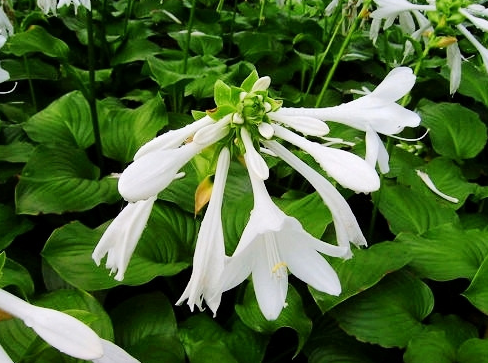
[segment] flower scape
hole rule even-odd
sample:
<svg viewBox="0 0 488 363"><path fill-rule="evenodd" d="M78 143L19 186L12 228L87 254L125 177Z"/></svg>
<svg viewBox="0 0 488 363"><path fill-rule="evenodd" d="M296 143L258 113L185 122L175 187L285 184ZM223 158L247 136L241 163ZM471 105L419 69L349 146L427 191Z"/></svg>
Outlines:
<svg viewBox="0 0 488 363"><path fill-rule="evenodd" d="M372 193L380 188L380 178L375 169L377 164L381 173L389 172L388 153L379 135L396 135L406 127L417 127L421 121L419 115L395 103L412 90L416 77L409 67L399 67L392 70L373 91L348 103L326 108L282 108L282 102L269 97L270 77L260 77L254 70L238 88L217 80L214 90L216 108L198 114L194 122L179 129L169 131L144 144L134 156L133 161L121 174L118 183L118 190L128 204L107 228L91 256L98 266L106 255L105 265L118 281L122 281L134 251L159 193L183 176L180 171L184 165L201 152L210 150L214 157L214 176L207 208L198 235L193 261L193 268L189 283L176 304L180 306L185 300L193 312L195 304L200 310L204 310L203 301L216 314L224 292L233 288L251 276L259 308L267 320L275 320L287 305L288 273L292 274L317 290L332 295L341 294L341 283L335 271L323 256L346 259L353 257L351 244L357 247L366 246L367 242L349 205L331 181L321 171L340 185L357 193ZM306 231L296 218L286 215L273 201L266 188L265 183L271 172L263 156L281 159L303 176L316 190L331 213L335 229L337 244L332 244L319 240ZM228 257L225 252L222 218L230 218L221 214L229 166L232 159L239 160L246 166L253 192L254 204L249 220L232 255ZM365 133L366 150L364 158L342 148L340 140L328 137L329 131L328 123L340 123ZM317 171L289 150L292 146L300 149L312 157L322 170Z"/></svg>

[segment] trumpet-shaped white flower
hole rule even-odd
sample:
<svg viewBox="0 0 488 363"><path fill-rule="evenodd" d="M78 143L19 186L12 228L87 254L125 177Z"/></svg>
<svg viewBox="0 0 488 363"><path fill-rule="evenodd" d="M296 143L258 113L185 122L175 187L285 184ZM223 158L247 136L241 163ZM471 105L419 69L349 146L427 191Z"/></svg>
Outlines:
<svg viewBox="0 0 488 363"><path fill-rule="evenodd" d="M146 199L157 194L168 186L175 178L182 166L184 165L197 154L210 145L214 144L228 133L228 127L229 119L224 119L216 123L206 124L195 133L193 141L178 148L168 148L159 140L152 143L140 152L136 153L136 157L133 163L127 167L121 175L119 180L118 187L120 193L127 201L134 202ZM177 140L179 142L186 133L194 130L189 128L186 132L182 132Z"/></svg>
<svg viewBox="0 0 488 363"><path fill-rule="evenodd" d="M416 10L425 11L435 11L437 7L433 4L414 4L406 0L374 0L378 7L378 8L371 13L370 17L374 19L387 19L387 25L385 25L385 28L390 27L396 17L400 16L402 13L409 12Z"/></svg>
<svg viewBox="0 0 488 363"><path fill-rule="evenodd" d="M57 7L58 9L64 6L71 6L69 5L73 4L75 9L75 15L77 12L77 10L80 5L84 7L88 10L91 11L91 0L59 0Z"/></svg>
<svg viewBox="0 0 488 363"><path fill-rule="evenodd" d="M182 295L176 304L180 306L186 298L192 312L195 304L202 311L203 298L214 314L215 315L221 300L221 289L220 281L224 267L225 252L224 239L221 217L221 212L223 196L227 174L230 163L230 153L227 148L223 148L219 156L217 164L215 177L209 204L199 231L193 261L193 270L188 284Z"/></svg>
<svg viewBox="0 0 488 363"><path fill-rule="evenodd" d="M12 35L13 35L14 31L13 25L12 24L4 11L2 7L0 7L0 35L4 37L5 39Z"/></svg>
<svg viewBox="0 0 488 363"><path fill-rule="evenodd" d="M35 306L15 296L4 290L0 289L0 309L24 321L25 325L31 328L43 339L49 344L60 351L75 358L87 360L91 360L95 362L104 363L116 362L121 363L134 363L139 362L120 348L109 342L102 339L89 327L77 319L65 313L52 309ZM0 358L6 354L0 347ZM1 361L9 362L9 358Z"/></svg>
<svg viewBox="0 0 488 363"><path fill-rule="evenodd" d="M380 186L380 182L379 177L375 170L365 161L355 154L339 149L328 147L322 145L308 140L278 125L272 125L275 131L275 135L295 145L310 154L320 165L323 169L341 185L354 191L367 193L378 190Z"/></svg>
<svg viewBox="0 0 488 363"><path fill-rule="evenodd" d="M262 144L287 163L309 181L311 185L315 188L332 214L333 220L335 227L337 239L339 246L348 247L350 242L357 246L366 246L367 242L361 231L356 219L351 209L344 198L334 187L330 182L321 175L276 141L267 141ZM353 254L349 251L345 257L349 257Z"/></svg>
<svg viewBox="0 0 488 363"><path fill-rule="evenodd" d="M332 121L342 123L367 133L366 146L367 161L373 166L380 160L380 169L383 173L388 171L387 153L376 133L391 135L399 133L406 127L415 127L419 125L421 119L416 113L404 108L395 102L410 91L414 84L416 78L411 69L407 67L399 67L392 70L376 88L373 92L350 102L338 106L323 108L281 108L277 113L290 116L297 115L313 117L325 121ZM377 159L373 158L377 154Z"/></svg>
<svg viewBox="0 0 488 363"><path fill-rule="evenodd" d="M37 0L37 5L45 14L49 14L51 11L56 16L57 0Z"/></svg>
<svg viewBox="0 0 488 363"><path fill-rule="evenodd" d="M249 170L254 196L254 206L248 223L244 230L236 250L225 266L223 277L223 291L228 290L238 285L251 274L257 300L261 311L267 320L275 320L286 305L286 299L288 284L288 270L297 277L318 290L334 295L339 295L341 291L340 282L335 272L329 264L319 253L337 257L345 256L348 252L348 248L331 245L317 239L308 234L296 219L285 215L272 201L261 178Z"/></svg>
<svg viewBox="0 0 488 363"><path fill-rule="evenodd" d="M157 197L153 196L145 200L143 200L128 204L109 226L103 235L92 254L93 260L99 265L103 257L107 255L106 267L110 269L110 273L116 273L114 278L119 281L122 281L131 257L146 225L156 198Z"/></svg>

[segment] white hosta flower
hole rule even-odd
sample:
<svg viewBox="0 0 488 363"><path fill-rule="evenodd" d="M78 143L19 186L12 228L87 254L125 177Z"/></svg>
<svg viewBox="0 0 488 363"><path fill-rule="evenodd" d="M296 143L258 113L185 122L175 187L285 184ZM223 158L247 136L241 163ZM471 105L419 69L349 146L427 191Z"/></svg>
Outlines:
<svg viewBox="0 0 488 363"><path fill-rule="evenodd" d="M4 38L8 38L9 36L13 35L14 31L13 25L12 24L1 6L0 7L0 35L4 37Z"/></svg>
<svg viewBox="0 0 488 363"><path fill-rule="evenodd" d="M75 9L75 15L77 12L77 10L80 5L84 7L88 10L91 11L91 0L59 0L57 7L58 9L64 6L71 6L69 5L73 4Z"/></svg>
<svg viewBox="0 0 488 363"><path fill-rule="evenodd" d="M37 0L37 4L38 6L45 14L49 14L51 11L56 16L57 0Z"/></svg>
<svg viewBox="0 0 488 363"><path fill-rule="evenodd" d="M341 291L340 282L335 272L329 264L319 253L337 257L345 256L348 252L348 248L331 245L317 239L307 233L296 219L285 215L272 201L261 178L256 176L250 169L249 173L251 180L254 197L254 206L249 221L244 230L236 250L226 265L223 274L223 291L228 290L238 285L251 274L258 304L264 316L269 320L275 320L285 306L288 284L288 270L297 277L316 289L334 295L339 295Z"/></svg>
<svg viewBox="0 0 488 363"><path fill-rule="evenodd" d="M224 239L221 216L222 203L227 174L230 163L230 151L225 147L221 152L217 163L216 172L212 192L208 206L198 234L193 262L193 270L188 284L182 295L176 304L180 306L186 298L191 311L194 311L194 304L202 311L202 303L204 298L209 307L215 315L220 303L221 295L221 287L220 282L224 268L225 250Z"/></svg>
<svg viewBox="0 0 488 363"><path fill-rule="evenodd" d="M268 179L269 175L269 168L264 160L255 148L252 142L251 137L246 129L242 127L241 132L241 137L246 150L246 164L249 170L252 170L252 172L263 180Z"/></svg>
<svg viewBox="0 0 488 363"><path fill-rule="evenodd" d="M341 185L354 191L367 193L378 190L380 186L380 181L377 173L370 165L358 156L352 153L346 151L325 146L308 140L278 125L273 125L275 131L275 135L291 143L305 151L313 157L327 173Z"/></svg>
<svg viewBox="0 0 488 363"><path fill-rule="evenodd" d="M401 98L409 92L413 86L416 78L411 69L407 67L399 67L392 70L376 88L373 92L350 102L338 106L323 108L281 108L277 113L289 116L308 116L325 121L332 121L342 123L367 133L379 133L387 135L399 134L405 127L417 127L420 123L420 118L416 113L404 108L395 102ZM378 154L384 159L384 152L381 148L379 138L367 137L366 142L367 154L371 155ZM384 162L381 166L382 173L388 169ZM369 159L373 166L377 161Z"/></svg>
<svg viewBox="0 0 488 363"><path fill-rule="evenodd" d="M386 28L391 25L396 17L405 12L410 12L415 10L426 11L435 11L437 7L433 4L428 4L424 5L420 4L414 4L406 0L374 0L378 8L371 13L370 16L373 19L386 19L389 25L385 25L385 29Z"/></svg>
<svg viewBox="0 0 488 363"><path fill-rule="evenodd" d="M356 219L351 209L344 198L330 182L325 178L276 141L267 141L262 144L270 150L303 176L317 191L332 214L334 225L339 246L348 247L350 242L357 246L366 246L367 242L361 231ZM349 251L345 257L349 257L353 254Z"/></svg>
<svg viewBox="0 0 488 363"><path fill-rule="evenodd" d="M120 193L127 201L134 202L146 199L157 194L167 187L174 179L183 165L184 165L204 149L218 141L228 133L228 120L223 120L224 122L219 122L206 125L198 130L195 134L193 142L183 145L176 149L172 148L168 149L163 143L156 141L146 148L140 153L136 153L136 157L133 163L127 167L121 175L119 180L118 187ZM208 127L212 132L205 132ZM200 132L205 136L198 137ZM204 139L205 143L200 140Z"/></svg>
<svg viewBox="0 0 488 363"><path fill-rule="evenodd" d="M92 254L92 258L99 267L102 258L107 255L106 267L111 270L110 273L116 273L114 278L119 281L122 281L131 257L146 225L156 198L157 197L153 196L145 200L143 200L128 204L111 223L103 235Z"/></svg>
<svg viewBox="0 0 488 363"><path fill-rule="evenodd" d="M457 24L457 28L471 43L478 51L482 58L486 70L488 73L488 49L483 46L472 34L466 27L461 24Z"/></svg>
<svg viewBox="0 0 488 363"><path fill-rule="evenodd" d="M119 347L112 343L100 338L92 329L77 319L65 313L52 309L32 305L27 302L4 290L0 289L0 309L24 321L25 325L31 328L43 339L49 344L63 353L79 359L89 360L100 363L137 363L140 362L128 354ZM0 361L6 363L11 361L0 346Z"/></svg>

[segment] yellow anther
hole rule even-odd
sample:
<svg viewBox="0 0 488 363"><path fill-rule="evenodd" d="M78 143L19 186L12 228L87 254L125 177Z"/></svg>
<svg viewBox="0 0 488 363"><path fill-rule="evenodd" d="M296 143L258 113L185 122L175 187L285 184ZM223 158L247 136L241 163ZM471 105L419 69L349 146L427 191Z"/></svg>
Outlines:
<svg viewBox="0 0 488 363"><path fill-rule="evenodd" d="M272 269L272 273L276 273L279 269L283 267L286 268L287 268L287 264L284 262L280 262L276 264Z"/></svg>

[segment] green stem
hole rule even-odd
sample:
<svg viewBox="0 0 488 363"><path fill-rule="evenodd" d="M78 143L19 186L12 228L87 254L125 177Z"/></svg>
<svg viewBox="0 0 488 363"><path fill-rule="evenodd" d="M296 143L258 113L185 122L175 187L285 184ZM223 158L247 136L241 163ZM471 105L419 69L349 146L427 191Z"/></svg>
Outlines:
<svg viewBox="0 0 488 363"><path fill-rule="evenodd" d="M37 104L35 92L33 83L31 77L31 73L29 64L26 56L24 55L23 57L25 69L27 74L29 87L31 99L32 104L34 108L34 111L37 112Z"/></svg>
<svg viewBox="0 0 488 363"><path fill-rule="evenodd" d="M192 5L191 7L189 20L187 25L187 29L186 40L184 47L183 69L183 73L186 74L187 70L188 61L189 55L189 50L193 25L196 5L196 0L192 0Z"/></svg>
<svg viewBox="0 0 488 363"><path fill-rule="evenodd" d="M264 20L264 10L265 8L266 0L261 0L260 14L259 15L258 26L259 28L262 24Z"/></svg>
<svg viewBox="0 0 488 363"><path fill-rule="evenodd" d="M125 16L124 20L123 31L123 37L125 38L127 35L128 25L133 6L133 0L128 0L128 4L127 4Z"/></svg>
<svg viewBox="0 0 488 363"><path fill-rule="evenodd" d="M316 102L315 107L319 107L321 104L326 91L332 79L344 53L350 41L360 22L364 17L364 15L367 11L370 2L366 1L358 15L355 19L348 32L338 52L335 57L334 62L328 73L322 89Z"/></svg>
<svg viewBox="0 0 488 363"><path fill-rule="evenodd" d="M96 153L97 157L98 165L103 172L103 157L102 146L98 116L97 111L95 93L95 51L94 42L93 19L91 11L87 11L87 24L88 46L88 55L89 77L89 90L85 96L89 104L91 116L93 132L94 133Z"/></svg>
<svg viewBox="0 0 488 363"><path fill-rule="evenodd" d="M310 92L311 89L315 80L315 78L319 71L328 53L332 46L333 42L335 39L341 27L344 20L344 17L342 17L336 25L332 34L325 50L324 53L319 56L319 60L316 67L313 75L308 85L305 97L307 97Z"/></svg>

